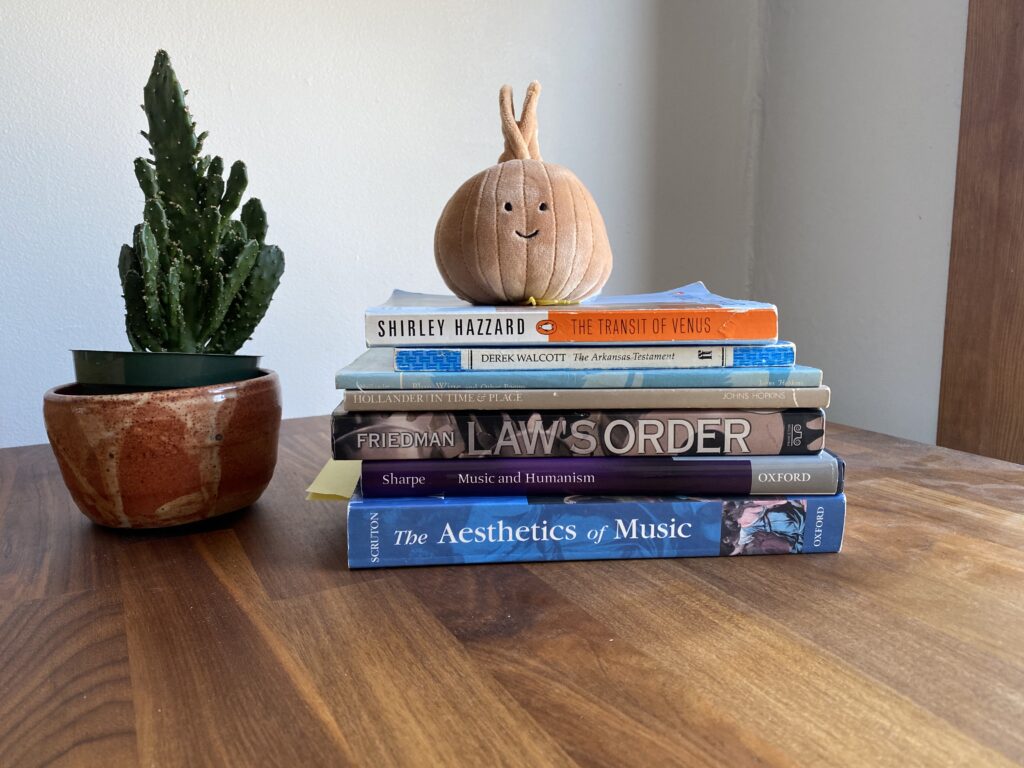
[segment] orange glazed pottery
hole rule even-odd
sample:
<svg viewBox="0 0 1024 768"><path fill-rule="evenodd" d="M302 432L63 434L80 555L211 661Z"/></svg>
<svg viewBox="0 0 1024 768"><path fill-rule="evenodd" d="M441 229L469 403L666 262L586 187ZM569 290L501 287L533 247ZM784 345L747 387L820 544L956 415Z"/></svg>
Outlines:
<svg viewBox="0 0 1024 768"><path fill-rule="evenodd" d="M127 528L165 527L202 520L246 507L257 500L270 482L276 462L281 412L280 384L276 372L264 371L254 379L205 386L112 394L92 394L75 384L50 389L44 397L44 416L47 432L65 483L79 509L94 522L104 526Z"/></svg>

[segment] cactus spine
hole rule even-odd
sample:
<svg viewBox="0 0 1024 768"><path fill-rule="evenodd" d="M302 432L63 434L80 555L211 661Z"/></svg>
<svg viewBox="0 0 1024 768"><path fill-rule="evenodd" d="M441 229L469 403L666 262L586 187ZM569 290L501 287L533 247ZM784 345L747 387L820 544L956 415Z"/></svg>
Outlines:
<svg viewBox="0 0 1024 768"><path fill-rule="evenodd" d="M185 96L165 51L158 51L145 89L143 107L150 129L141 133L149 141L152 159L136 158L135 175L145 197L143 221L135 227L131 245L122 245L119 268L126 310L126 331L134 350L216 353L235 353L250 336L266 312L284 269L284 253L276 246L265 243L267 219L259 199L251 198L242 206L239 220L231 218L240 204L248 182L245 163L236 160L225 179L223 158L201 155L206 133L199 134L185 103Z"/></svg>

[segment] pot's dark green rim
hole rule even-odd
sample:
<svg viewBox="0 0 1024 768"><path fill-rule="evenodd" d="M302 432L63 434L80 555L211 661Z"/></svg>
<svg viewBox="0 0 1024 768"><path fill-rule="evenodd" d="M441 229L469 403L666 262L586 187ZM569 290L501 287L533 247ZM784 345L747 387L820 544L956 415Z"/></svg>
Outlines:
<svg viewBox="0 0 1024 768"><path fill-rule="evenodd" d="M92 350L72 350L77 383L113 387L168 388L204 386L248 379L259 375L259 356L164 352L127 352Z"/></svg>

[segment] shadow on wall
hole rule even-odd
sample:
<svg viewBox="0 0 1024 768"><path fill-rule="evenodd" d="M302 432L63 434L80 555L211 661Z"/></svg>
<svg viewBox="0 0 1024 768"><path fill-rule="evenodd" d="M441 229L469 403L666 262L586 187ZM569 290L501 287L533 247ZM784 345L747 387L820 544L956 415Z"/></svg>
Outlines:
<svg viewBox="0 0 1024 768"><path fill-rule="evenodd" d="M740 298L750 296L752 283L754 174L760 119L758 87L762 76L761 37L762 12L759 3L691 3L661 2L653 16L654 74L654 135L651 143L650 178L653 189L650 281L662 289L701 279L715 292Z"/></svg>

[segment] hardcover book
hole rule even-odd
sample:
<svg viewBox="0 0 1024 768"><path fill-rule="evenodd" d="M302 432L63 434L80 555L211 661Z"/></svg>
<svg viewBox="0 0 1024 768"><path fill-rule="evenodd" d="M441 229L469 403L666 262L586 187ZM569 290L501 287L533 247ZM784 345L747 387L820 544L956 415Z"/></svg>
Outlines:
<svg viewBox="0 0 1024 768"><path fill-rule="evenodd" d="M821 409L793 410L648 410L466 411L349 413L339 408L332 416L332 452L335 459L389 460L518 457L659 456L676 455L796 455L816 453L824 448L825 414Z"/></svg>
<svg viewBox="0 0 1024 768"><path fill-rule="evenodd" d="M829 405L830 391L828 387L778 387L757 388L713 388L561 389L387 390L345 391L341 407L348 411L385 411L394 410L419 411L532 409L612 409L625 407L649 409L744 409L823 408Z"/></svg>
<svg viewBox="0 0 1024 768"><path fill-rule="evenodd" d="M349 502L347 526L349 568L365 568L449 564L675 557L694 557L838 552L841 546L845 520L845 495L715 498L639 496L498 497L367 499L357 494Z"/></svg>
<svg viewBox="0 0 1024 768"><path fill-rule="evenodd" d="M787 367L795 365L795 346L790 342L780 342L775 344L698 346L622 346L618 347L576 346L458 348L399 348L394 350L394 371L512 371L580 369L587 370L628 369L635 370L672 368L759 367Z"/></svg>
<svg viewBox="0 0 1024 768"><path fill-rule="evenodd" d="M449 459L414 461L363 461L361 468L361 490L365 498L392 498L440 495L447 496L497 496L520 495L532 496L570 494L599 495L643 494L654 495L834 495L842 490L844 464L836 455L824 452L806 456L696 456L552 458Z"/></svg>
<svg viewBox="0 0 1024 768"><path fill-rule="evenodd" d="M777 310L774 305L752 301L728 299L712 293L700 282L660 293L620 296L598 296L573 305L545 306L477 306L452 297L395 291L386 304L368 309L364 317L367 346L513 346L559 344L653 344L704 343L716 341L776 342L777 338Z"/></svg>
<svg viewBox="0 0 1024 768"><path fill-rule="evenodd" d="M495 389L599 389L781 387L816 387L821 385L822 373L820 369L804 366L721 367L709 368L614 369L600 370L591 369L459 371L394 371L394 351L387 348L375 348L366 351L336 374L336 388L350 390L429 390L452 389L472 390Z"/></svg>

